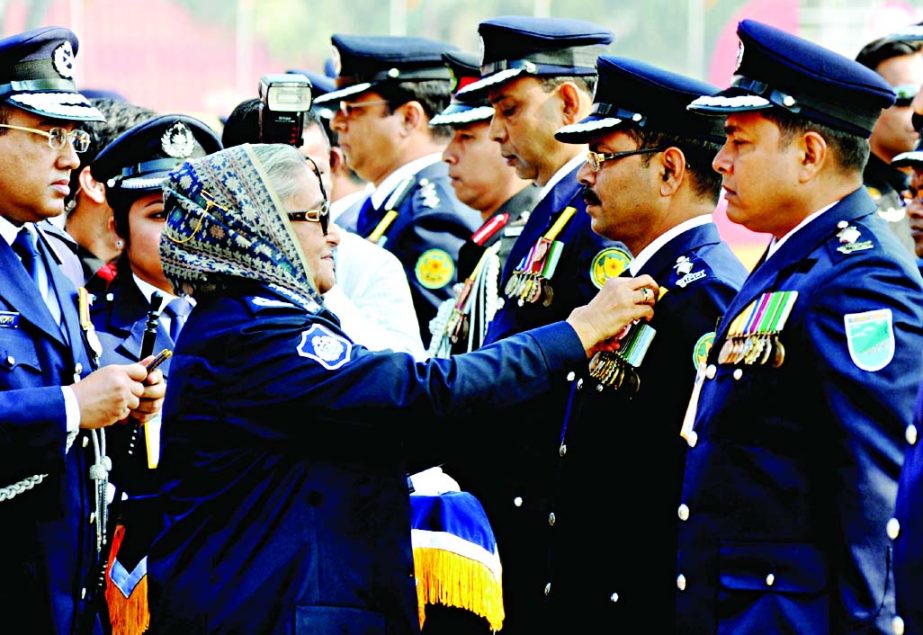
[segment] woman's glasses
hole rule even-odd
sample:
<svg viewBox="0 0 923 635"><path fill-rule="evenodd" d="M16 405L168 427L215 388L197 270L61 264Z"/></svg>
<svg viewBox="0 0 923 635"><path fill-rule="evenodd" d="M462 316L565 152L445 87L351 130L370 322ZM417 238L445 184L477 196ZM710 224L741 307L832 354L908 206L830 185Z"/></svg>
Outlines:
<svg viewBox="0 0 923 635"><path fill-rule="evenodd" d="M321 208L308 210L302 210L288 211L287 213L289 220L294 222L303 221L316 222L320 224L322 231L325 236L328 232L329 222L329 204L325 201Z"/></svg>

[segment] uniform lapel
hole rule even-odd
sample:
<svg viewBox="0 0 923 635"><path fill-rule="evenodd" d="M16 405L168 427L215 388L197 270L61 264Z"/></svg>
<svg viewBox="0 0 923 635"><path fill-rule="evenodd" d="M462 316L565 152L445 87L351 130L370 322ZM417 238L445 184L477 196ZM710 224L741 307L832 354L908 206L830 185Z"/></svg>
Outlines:
<svg viewBox="0 0 923 635"><path fill-rule="evenodd" d="M52 339L64 345L63 335L40 295L35 284L23 267L21 262L6 241L0 240L0 266L6 273L6 283L0 289L0 295L20 313L21 317L43 331Z"/></svg>
<svg viewBox="0 0 923 635"><path fill-rule="evenodd" d="M120 289L120 295L114 307L110 326L113 332L121 333L128 332L127 336L121 341L118 347L120 354L129 359L138 359L141 349L141 345L146 324L146 318L149 308L149 304L131 276L126 276L125 282ZM158 319L157 332L155 343L155 354L162 348L173 348L173 342Z"/></svg>
<svg viewBox="0 0 923 635"><path fill-rule="evenodd" d="M72 282L64 273L60 265L60 261L41 231L39 231L40 240L36 241L38 248L44 260L49 279L50 292L54 294L60 307L62 323L60 329L56 329L60 338L62 328L66 331L67 339L71 343L74 350L83 343L77 304L77 294Z"/></svg>

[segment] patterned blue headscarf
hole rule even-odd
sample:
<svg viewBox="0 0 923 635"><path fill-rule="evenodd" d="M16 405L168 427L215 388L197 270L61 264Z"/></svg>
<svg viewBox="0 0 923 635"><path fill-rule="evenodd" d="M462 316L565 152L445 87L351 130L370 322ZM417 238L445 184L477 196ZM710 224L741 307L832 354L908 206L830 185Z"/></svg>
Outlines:
<svg viewBox="0 0 923 635"><path fill-rule="evenodd" d="M312 284L313 276L290 225L284 206L274 191L258 156L261 146L244 144L186 162L171 172L163 186L166 221L160 245L164 273L178 293L188 295L222 288L229 278L240 278L263 282L313 313L319 310L323 300Z"/></svg>

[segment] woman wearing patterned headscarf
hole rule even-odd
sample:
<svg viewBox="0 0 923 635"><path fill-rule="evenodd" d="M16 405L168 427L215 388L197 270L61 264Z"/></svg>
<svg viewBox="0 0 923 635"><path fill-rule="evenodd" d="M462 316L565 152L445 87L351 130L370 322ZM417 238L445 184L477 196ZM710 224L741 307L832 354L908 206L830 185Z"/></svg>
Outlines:
<svg viewBox="0 0 923 635"><path fill-rule="evenodd" d="M167 528L154 543L150 557L152 633L410 633L418 630L410 535L410 514L404 462L407 440L434 434L440 415L466 415L477 406L510 404L537 395L575 363L584 363L594 344L615 334L630 321L653 315L646 289L658 290L651 278L614 280L587 306L576 309L567 320L518 335L464 356L418 363L407 353L370 352L348 339L318 293L333 276L325 240L327 201L316 171L290 146L243 145L186 163L172 173L164 187L167 219L160 250L165 271L175 288L197 299L174 358L164 415L161 471Z"/></svg>

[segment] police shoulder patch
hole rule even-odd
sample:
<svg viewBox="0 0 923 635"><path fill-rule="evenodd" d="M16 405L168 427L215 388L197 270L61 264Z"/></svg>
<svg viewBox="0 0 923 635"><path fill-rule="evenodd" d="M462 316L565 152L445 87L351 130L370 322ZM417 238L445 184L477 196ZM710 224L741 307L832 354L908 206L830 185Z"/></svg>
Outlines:
<svg viewBox="0 0 923 635"><path fill-rule="evenodd" d="M703 334L696 342L693 349L692 359L694 368L698 369L701 364L705 364L710 350L714 342L716 333L714 331Z"/></svg>
<svg viewBox="0 0 923 635"><path fill-rule="evenodd" d="M668 286L682 289L693 283L706 278L710 275L711 271L706 262L694 255L683 255L678 258L672 268L672 272L668 282Z"/></svg>
<svg viewBox="0 0 923 635"><path fill-rule="evenodd" d="M598 289L602 289L606 281L611 278L615 278L621 275L627 268L631 260L631 255L626 251L622 249L614 247L609 247L598 252L592 261L590 268L590 277L593 283Z"/></svg>
<svg viewBox="0 0 923 635"><path fill-rule="evenodd" d="M887 366L893 358L895 351L895 339L893 329L893 317L890 309L879 309L864 312L844 315L844 324L848 349L853 363L862 370L873 372L880 370Z"/></svg>
<svg viewBox="0 0 923 635"><path fill-rule="evenodd" d="M837 244L836 251L842 254L848 255L857 252L869 250L874 248L875 244L873 240L867 238L863 239L863 235L859 228L844 221L840 221L837 226L838 231L835 236Z"/></svg>
<svg viewBox="0 0 923 635"><path fill-rule="evenodd" d="M314 360L329 370L335 370L349 362L351 358L352 344L348 339L331 331L322 325L315 324L302 333L301 340L296 350L299 355Z"/></svg>
<svg viewBox="0 0 923 635"><path fill-rule="evenodd" d="M455 264L451 256L445 250L437 248L427 250L420 255L415 265L415 276L420 285L428 289L438 289L443 287L453 279L455 274Z"/></svg>

